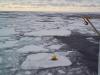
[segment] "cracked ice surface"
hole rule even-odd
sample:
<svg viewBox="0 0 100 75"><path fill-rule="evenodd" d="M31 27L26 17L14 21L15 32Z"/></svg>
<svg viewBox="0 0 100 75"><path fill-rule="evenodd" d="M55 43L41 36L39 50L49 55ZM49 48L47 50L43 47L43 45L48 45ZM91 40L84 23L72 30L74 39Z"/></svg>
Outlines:
<svg viewBox="0 0 100 75"><path fill-rule="evenodd" d="M21 68L24 69L36 69L49 68L63 66L70 66L72 64L70 60L65 56L62 56L58 54L57 55L58 60L56 61L52 61L51 58L52 54L48 53L39 53L37 54L33 54L28 56L24 62L22 63Z"/></svg>
<svg viewBox="0 0 100 75"><path fill-rule="evenodd" d="M28 36L70 36L71 35L71 31L66 30L62 29L58 30L60 29L55 29L53 30L42 30L35 32L26 33L25 35Z"/></svg>
<svg viewBox="0 0 100 75"><path fill-rule="evenodd" d="M15 28L2 28L4 29L0 29L0 36L10 36L17 33L14 29Z"/></svg>
<svg viewBox="0 0 100 75"><path fill-rule="evenodd" d="M24 42L23 44L28 43L29 42L30 44L28 44L16 50L17 52L19 52L19 53L39 53L39 52L42 52L43 53L43 52L54 52L54 51L59 51L59 49L66 45L59 42L60 41L54 38L54 37L34 37L32 40L29 40L29 38L26 39L26 40L29 40L29 41L27 41L25 42L25 40L22 41L22 38L20 42L21 45L21 42ZM30 41L30 42L29 42Z"/></svg>
<svg viewBox="0 0 100 75"><path fill-rule="evenodd" d="M89 25L87 26L84 25L82 19L77 17L73 17L73 13L72 15L66 14L52 14L41 13L27 12L0 12L0 75L40 75L60 75L62 74L66 75L68 70L68 69L64 67L59 67L62 66L68 66L68 65L67 61L69 61L66 56L67 55L73 51L69 51L68 45L61 42L56 38L53 36L65 36L69 37L72 33L73 32L78 32L84 34L96 35L95 34ZM99 31L100 29L100 19L98 18L94 19L91 19L92 22ZM52 54L52 52L56 52L56 53L59 58L59 60L54 62L50 60L50 58ZM94 43L98 44L98 42L96 40L89 38L86 39ZM51 67L51 68L40 70L37 69L38 68L44 68L47 67ZM20 36L18 33L19 33L25 34L25 38L24 36ZM30 69L33 68L35 69L36 66L36 68L37 70ZM30 70L25 70L29 68ZM58 67L58 69L54 68L57 67ZM44 65L40 65L40 63L42 64ZM72 17L67 17L70 16ZM41 62L39 61L42 60ZM64 53L63 51L64 49ZM35 58L36 57L38 58ZM28 61L29 60L31 61ZM65 74L64 73L65 71Z"/></svg>
<svg viewBox="0 0 100 75"><path fill-rule="evenodd" d="M49 51L49 50L42 47L41 46L29 45L30 46L26 46L20 49L18 49L18 52L22 53L35 52L45 52Z"/></svg>
<svg viewBox="0 0 100 75"><path fill-rule="evenodd" d="M16 46L17 41L7 41L4 43L1 42L0 44L0 48L5 48L12 47Z"/></svg>

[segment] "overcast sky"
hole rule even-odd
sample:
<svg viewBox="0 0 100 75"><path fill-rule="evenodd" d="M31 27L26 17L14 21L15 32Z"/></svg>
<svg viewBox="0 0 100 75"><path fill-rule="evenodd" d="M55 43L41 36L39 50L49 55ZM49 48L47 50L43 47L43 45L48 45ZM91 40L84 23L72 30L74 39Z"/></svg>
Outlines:
<svg viewBox="0 0 100 75"><path fill-rule="evenodd" d="M21 4L19 3L24 4L47 4L48 5L52 4L65 5L63 4L68 5L100 5L100 0L0 0L0 3L17 3Z"/></svg>

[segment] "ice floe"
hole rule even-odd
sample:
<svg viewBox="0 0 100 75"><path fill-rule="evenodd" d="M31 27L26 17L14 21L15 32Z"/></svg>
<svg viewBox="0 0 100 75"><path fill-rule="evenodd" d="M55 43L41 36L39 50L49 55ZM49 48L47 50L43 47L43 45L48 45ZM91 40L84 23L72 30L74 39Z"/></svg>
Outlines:
<svg viewBox="0 0 100 75"><path fill-rule="evenodd" d="M60 74L64 74L67 73L62 70L58 70L58 71Z"/></svg>
<svg viewBox="0 0 100 75"><path fill-rule="evenodd" d="M63 45L64 47L64 44L61 45L59 44L55 45L48 46L48 48L56 50L60 49Z"/></svg>
<svg viewBox="0 0 100 75"><path fill-rule="evenodd" d="M27 36L70 36L71 35L71 31L62 29L53 29L49 30L44 30L36 31L24 34Z"/></svg>
<svg viewBox="0 0 100 75"><path fill-rule="evenodd" d="M53 61L51 59L52 53L39 53L37 54L33 54L28 56L24 62L22 63L21 68L24 69L36 69L49 68L55 67L66 66L70 66L72 64L70 60L65 56L62 56L58 54L56 54L58 59L59 60Z"/></svg>
<svg viewBox="0 0 100 75"><path fill-rule="evenodd" d="M17 43L16 45L17 41L7 41L4 43L0 42L0 48L6 48L13 47L17 45Z"/></svg>
<svg viewBox="0 0 100 75"><path fill-rule="evenodd" d="M15 28L2 28L4 29L0 29L0 36L9 36L13 34L16 34L15 30L13 29Z"/></svg>
<svg viewBox="0 0 100 75"><path fill-rule="evenodd" d="M44 48L43 47L43 46L30 45L28 46L26 46L21 48L17 50L19 53L23 53L36 52L45 52L50 51L48 49Z"/></svg>

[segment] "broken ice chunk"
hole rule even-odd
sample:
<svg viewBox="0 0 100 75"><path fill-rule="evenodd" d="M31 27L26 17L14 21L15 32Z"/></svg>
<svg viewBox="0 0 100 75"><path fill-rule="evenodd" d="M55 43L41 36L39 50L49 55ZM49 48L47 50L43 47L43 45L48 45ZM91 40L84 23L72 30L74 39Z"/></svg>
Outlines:
<svg viewBox="0 0 100 75"><path fill-rule="evenodd" d="M62 55L57 54L58 60L56 61L52 61L51 58L52 54L50 53L40 53L36 54L33 54L28 56L24 62L22 63L21 68L24 69L35 69L48 68L56 67L63 66L70 66L72 64L70 60L65 56L60 56Z"/></svg>

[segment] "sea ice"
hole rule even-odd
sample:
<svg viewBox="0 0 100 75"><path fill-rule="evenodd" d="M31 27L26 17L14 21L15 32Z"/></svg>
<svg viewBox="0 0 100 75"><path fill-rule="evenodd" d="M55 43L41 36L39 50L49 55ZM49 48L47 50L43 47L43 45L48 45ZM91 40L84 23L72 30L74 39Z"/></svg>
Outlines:
<svg viewBox="0 0 100 75"><path fill-rule="evenodd" d="M27 36L70 36L71 35L71 31L62 29L53 29L49 30L44 30L36 31L24 34Z"/></svg>
<svg viewBox="0 0 100 75"><path fill-rule="evenodd" d="M23 53L36 52L45 52L50 50L43 48L43 46L30 45L28 46L23 47L19 49L18 48L18 52Z"/></svg>
<svg viewBox="0 0 100 75"><path fill-rule="evenodd" d="M0 48L5 48L12 47L17 45L17 43L16 45L17 41L7 41L4 43L1 42L0 44Z"/></svg>
<svg viewBox="0 0 100 75"><path fill-rule="evenodd" d="M54 45L48 46L48 48L56 50L60 49L63 45L57 44L58 45Z"/></svg>
<svg viewBox="0 0 100 75"><path fill-rule="evenodd" d="M62 70L58 70L59 73L64 74L66 73Z"/></svg>
<svg viewBox="0 0 100 75"><path fill-rule="evenodd" d="M21 68L24 69L35 69L48 68L54 67L65 66L70 66L72 64L70 60L65 56L62 56L58 54L56 54L58 59L59 60L53 61L51 60L52 54L53 53L40 53L36 54L33 54L28 56L24 62L22 63Z"/></svg>
<svg viewBox="0 0 100 75"><path fill-rule="evenodd" d="M9 36L13 34L16 34L15 30L12 28L2 28L4 29L0 29L0 36Z"/></svg>

